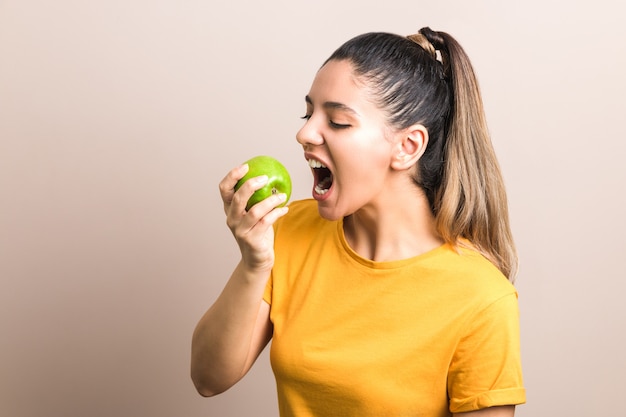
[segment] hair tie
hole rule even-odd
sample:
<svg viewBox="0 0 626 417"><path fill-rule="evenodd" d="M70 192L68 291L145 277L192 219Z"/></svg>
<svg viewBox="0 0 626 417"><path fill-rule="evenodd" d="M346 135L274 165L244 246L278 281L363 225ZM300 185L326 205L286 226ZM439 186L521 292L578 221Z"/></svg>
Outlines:
<svg viewBox="0 0 626 417"><path fill-rule="evenodd" d="M432 58L443 64L442 57L440 50L436 49L432 43L428 40L426 36L420 33L411 35L407 36L407 40L408 39L418 44L423 49L430 54Z"/></svg>

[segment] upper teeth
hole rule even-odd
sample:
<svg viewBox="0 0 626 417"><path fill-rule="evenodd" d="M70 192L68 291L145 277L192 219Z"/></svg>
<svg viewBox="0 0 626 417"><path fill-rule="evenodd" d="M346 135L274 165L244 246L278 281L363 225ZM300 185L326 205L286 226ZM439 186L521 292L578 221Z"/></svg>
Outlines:
<svg viewBox="0 0 626 417"><path fill-rule="evenodd" d="M308 163L311 168L326 168L326 166L319 161L311 159L310 160L309 158Z"/></svg>

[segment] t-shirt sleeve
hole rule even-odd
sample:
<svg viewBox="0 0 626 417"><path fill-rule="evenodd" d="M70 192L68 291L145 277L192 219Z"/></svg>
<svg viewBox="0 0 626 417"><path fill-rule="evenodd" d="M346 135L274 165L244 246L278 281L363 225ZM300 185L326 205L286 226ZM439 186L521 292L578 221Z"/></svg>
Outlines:
<svg viewBox="0 0 626 417"><path fill-rule="evenodd" d="M460 340L450 365L448 377L448 391L450 399L450 412L454 413L472 411L494 406L523 404L526 400L522 377L520 347L519 311L516 293L512 293L499 299L470 317L467 330Z"/></svg>

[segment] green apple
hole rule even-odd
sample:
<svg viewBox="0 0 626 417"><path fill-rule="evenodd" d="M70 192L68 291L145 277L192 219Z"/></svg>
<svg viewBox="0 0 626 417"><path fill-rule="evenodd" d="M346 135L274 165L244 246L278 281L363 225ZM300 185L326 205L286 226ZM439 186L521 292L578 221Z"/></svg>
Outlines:
<svg viewBox="0 0 626 417"><path fill-rule="evenodd" d="M268 175L268 182L264 187L256 191L247 202L246 211L259 202L274 194L285 193L287 197L284 203L279 206L283 206L287 203L291 195L292 187L291 178L286 168L276 159L270 156L261 155L252 158L245 162L250 167L245 176L240 179L235 186L235 191L239 189L244 182L251 178L263 175Z"/></svg>

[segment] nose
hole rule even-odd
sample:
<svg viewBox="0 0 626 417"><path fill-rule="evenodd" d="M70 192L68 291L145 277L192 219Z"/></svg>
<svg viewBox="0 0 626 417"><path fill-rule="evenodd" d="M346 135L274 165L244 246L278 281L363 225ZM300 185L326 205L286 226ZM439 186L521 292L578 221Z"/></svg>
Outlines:
<svg viewBox="0 0 626 417"><path fill-rule="evenodd" d="M320 145L324 143L323 137L320 131L316 127L312 117L305 121L305 123L296 134L296 138L297 142L305 148L309 146L316 145Z"/></svg>

